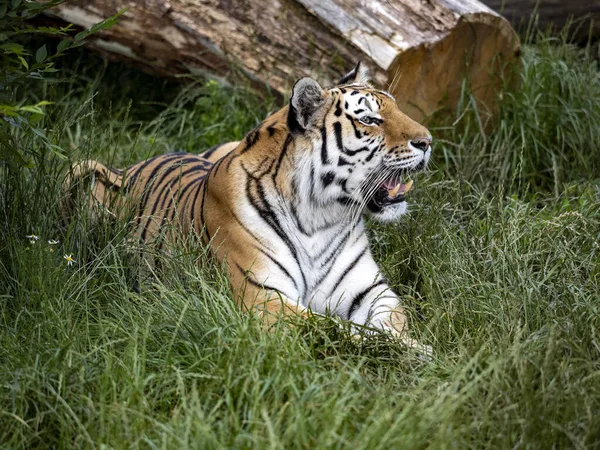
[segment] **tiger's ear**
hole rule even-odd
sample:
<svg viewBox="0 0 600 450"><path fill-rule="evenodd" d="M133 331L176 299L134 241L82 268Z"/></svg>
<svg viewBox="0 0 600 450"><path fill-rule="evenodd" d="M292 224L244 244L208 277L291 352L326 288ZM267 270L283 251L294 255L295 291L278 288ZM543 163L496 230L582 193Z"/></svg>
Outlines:
<svg viewBox="0 0 600 450"><path fill-rule="evenodd" d="M288 126L291 131L303 131L307 129L315 115L325 103L325 93L318 82L309 77L305 77L298 80L293 87L290 99L290 106L288 116Z"/></svg>
<svg viewBox="0 0 600 450"><path fill-rule="evenodd" d="M337 85L350 84L356 84L367 85L370 81L370 79L367 67L361 62L359 61L352 71L351 71L344 76L338 81Z"/></svg>

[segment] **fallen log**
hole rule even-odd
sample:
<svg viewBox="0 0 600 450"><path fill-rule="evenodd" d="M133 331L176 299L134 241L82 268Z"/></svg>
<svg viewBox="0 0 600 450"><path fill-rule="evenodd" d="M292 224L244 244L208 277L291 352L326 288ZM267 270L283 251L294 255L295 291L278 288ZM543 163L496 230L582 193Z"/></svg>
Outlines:
<svg viewBox="0 0 600 450"><path fill-rule="evenodd" d="M92 39L90 45L145 67L162 75L172 76L184 73L200 74L227 80L235 65L257 84L267 86L278 92L288 92L294 79L306 75L316 77L325 84L334 82L360 59L370 67L376 84L391 91L404 111L417 120L422 120L441 110L455 107L466 75L474 95L481 104L493 109L495 95L505 64L512 64L518 56L519 42L509 22L477 0L192 0L81 0L61 4L52 11L59 18L85 28L126 8L119 24Z"/></svg>

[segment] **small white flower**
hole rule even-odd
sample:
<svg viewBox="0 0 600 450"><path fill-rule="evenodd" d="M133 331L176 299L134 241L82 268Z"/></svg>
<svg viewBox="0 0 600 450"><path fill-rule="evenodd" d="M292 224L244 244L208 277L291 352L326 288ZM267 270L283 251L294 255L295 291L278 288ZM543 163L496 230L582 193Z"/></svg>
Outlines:
<svg viewBox="0 0 600 450"><path fill-rule="evenodd" d="M67 262L67 266L70 266L76 262L72 257L72 255L70 254L68 255L64 255L64 258Z"/></svg>
<svg viewBox="0 0 600 450"><path fill-rule="evenodd" d="M36 234L32 234L30 235L26 235L25 237L30 240L31 245L32 244L34 244L39 240L39 236L35 235Z"/></svg>
<svg viewBox="0 0 600 450"><path fill-rule="evenodd" d="M48 244L51 245L55 245L59 244L60 241L58 240L48 240Z"/></svg>

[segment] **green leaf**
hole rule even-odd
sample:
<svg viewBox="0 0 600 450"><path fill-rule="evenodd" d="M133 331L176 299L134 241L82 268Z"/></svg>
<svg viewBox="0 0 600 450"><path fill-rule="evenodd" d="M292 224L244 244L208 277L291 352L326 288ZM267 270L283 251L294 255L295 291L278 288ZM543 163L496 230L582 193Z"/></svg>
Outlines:
<svg viewBox="0 0 600 450"><path fill-rule="evenodd" d="M38 14L36 12L25 9L21 11L21 18L25 19L29 19L34 17Z"/></svg>
<svg viewBox="0 0 600 450"><path fill-rule="evenodd" d="M0 114L7 116L14 117L18 115L16 107L11 105L1 104L0 105Z"/></svg>
<svg viewBox="0 0 600 450"><path fill-rule="evenodd" d="M30 125L34 125L40 122L44 116L43 114L34 114L29 117L29 121L28 119Z"/></svg>
<svg viewBox="0 0 600 450"><path fill-rule="evenodd" d="M47 52L46 45L41 46L36 52L35 57L36 62L39 63L43 62L46 58L47 56Z"/></svg>
<svg viewBox="0 0 600 450"><path fill-rule="evenodd" d="M66 50L70 46L71 42L70 39L64 39L58 44L57 49L57 53L61 53Z"/></svg>
<svg viewBox="0 0 600 450"><path fill-rule="evenodd" d="M19 113L12 111L8 111L2 114L5 116L8 117L18 117L19 115Z"/></svg>
<svg viewBox="0 0 600 450"><path fill-rule="evenodd" d="M10 54L23 55L27 55L28 53L24 48L22 45L10 42L5 44L0 45L0 50L4 50L5 53Z"/></svg>
<svg viewBox="0 0 600 450"><path fill-rule="evenodd" d="M42 138L47 139L46 134L45 136L44 130L40 129L41 128L36 128L32 127L31 130L32 131L37 135Z"/></svg>
<svg viewBox="0 0 600 450"><path fill-rule="evenodd" d="M68 158L67 157L65 154L65 150L60 147L54 144L48 143L47 144L48 146L53 152L56 156L64 160Z"/></svg>
<svg viewBox="0 0 600 450"><path fill-rule="evenodd" d="M3 4L1 5L0 6L0 19L4 17L6 15L7 9L7 4Z"/></svg>
<svg viewBox="0 0 600 450"><path fill-rule="evenodd" d="M36 114L43 114L43 110L40 108L36 106L31 105L27 105L27 106L20 107L19 110L24 112L28 112Z"/></svg>
<svg viewBox="0 0 600 450"><path fill-rule="evenodd" d="M90 32L88 30L84 30L84 31L77 33L74 39L75 39L75 42L78 42L84 39L88 36Z"/></svg>
<svg viewBox="0 0 600 450"><path fill-rule="evenodd" d="M27 161L22 154L22 152L16 148L11 144L11 137L6 133L0 133L0 160L5 160L12 164L16 163L23 167L32 167L31 162Z"/></svg>
<svg viewBox="0 0 600 450"><path fill-rule="evenodd" d="M94 25L90 29L90 33L94 33L100 30L105 30L110 28L117 24L121 15L125 13L126 9L120 11L115 15L110 17Z"/></svg>
<svg viewBox="0 0 600 450"><path fill-rule="evenodd" d="M12 0L11 4L13 8L17 8L20 5L21 1L22 0Z"/></svg>
<svg viewBox="0 0 600 450"><path fill-rule="evenodd" d="M43 10L47 8L47 7L44 3L32 2L27 2L24 4L25 8L26 8L30 10Z"/></svg>
<svg viewBox="0 0 600 450"><path fill-rule="evenodd" d="M22 56L18 55L17 56L17 57L23 66L28 70L29 70L29 66L27 62Z"/></svg>

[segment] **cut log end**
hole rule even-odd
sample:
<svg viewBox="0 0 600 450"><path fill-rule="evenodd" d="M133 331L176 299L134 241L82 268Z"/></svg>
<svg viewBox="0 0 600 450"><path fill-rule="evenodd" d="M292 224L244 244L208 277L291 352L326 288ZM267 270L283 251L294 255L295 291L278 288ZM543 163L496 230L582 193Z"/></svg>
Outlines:
<svg viewBox="0 0 600 450"><path fill-rule="evenodd" d="M395 97L402 110L415 120L423 122L442 112L454 110L466 86L477 101L480 113L493 115L496 108L497 93L504 82L510 82L511 68L519 57L520 47L518 39L514 31L504 18L487 14L473 14L462 17L456 27L445 37L434 43L425 43L399 54L388 72L388 89Z"/></svg>

